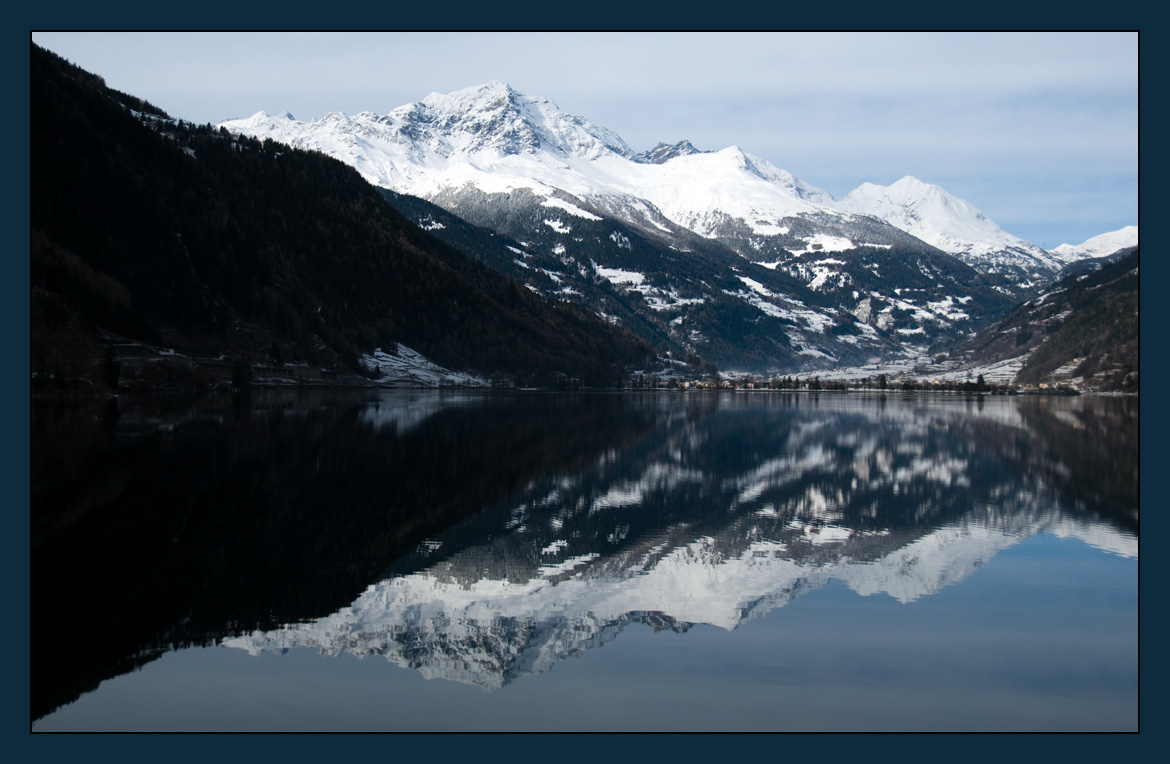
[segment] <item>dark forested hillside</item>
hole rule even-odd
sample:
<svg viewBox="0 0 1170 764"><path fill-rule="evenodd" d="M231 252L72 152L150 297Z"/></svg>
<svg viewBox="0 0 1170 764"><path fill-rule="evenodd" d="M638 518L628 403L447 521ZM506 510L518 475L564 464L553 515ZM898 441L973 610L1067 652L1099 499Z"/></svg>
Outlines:
<svg viewBox="0 0 1170 764"><path fill-rule="evenodd" d="M1005 319L955 350L973 363L990 364L1013 358L1025 358L1015 380L1020 383L1043 383L1079 378L1091 389L1137 393L1139 386L1139 279L1140 251L1135 248L1120 259L1109 258L1096 270L1080 268L1047 289L1038 297L1018 307Z"/></svg>
<svg viewBox="0 0 1170 764"><path fill-rule="evenodd" d="M1067 279L1058 283L1049 300L1058 304L1037 313L1035 318L1053 316L1052 320L1043 324L1047 338L1035 350L1017 376L1020 382L1040 381L1061 367L1075 362L1074 376L1099 380L1098 385L1107 389L1135 392L1139 385L1139 275L1140 253L1136 248L1132 254L1091 274Z"/></svg>
<svg viewBox="0 0 1170 764"><path fill-rule="evenodd" d="M33 45L31 65L31 252L33 369L90 362L102 355L102 337L116 336L172 347L182 353L303 362L338 370L361 371L359 356L401 342L447 367L510 374L524 381L542 382L561 374L603 385L618 380L622 366L642 363L652 351L648 344L570 304L550 302L433 238L401 216L352 169L321 154L230 136L225 132L170 119L156 107L110 89L98 78Z"/></svg>

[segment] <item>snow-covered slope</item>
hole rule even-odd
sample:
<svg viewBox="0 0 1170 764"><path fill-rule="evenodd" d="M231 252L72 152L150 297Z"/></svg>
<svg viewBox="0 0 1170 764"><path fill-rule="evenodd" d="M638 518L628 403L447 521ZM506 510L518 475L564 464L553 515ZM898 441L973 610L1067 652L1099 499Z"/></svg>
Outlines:
<svg viewBox="0 0 1170 764"><path fill-rule="evenodd" d="M402 213L458 248L467 247L473 234L438 228L438 215L409 200L423 200L499 238L473 255L546 297L572 300L634 331L662 351L707 358L725 369L803 371L905 356L918 357L982 326L1063 264L1062 259L1009 235L968 204L910 177L886 189L866 184L842 200L735 146L704 152L685 141L636 154L617 134L559 110L550 100L523 95L498 81L448 94L435 94L387 113L331 114L309 123L263 113L223 124L231 131L333 155L385 190Z"/></svg>
<svg viewBox="0 0 1170 764"><path fill-rule="evenodd" d="M483 378L464 372L456 372L439 366L415 351L400 344L390 352L386 352L380 347L371 355L362 356L361 361L366 368L376 371L376 378L382 386L425 387L487 387L491 384Z"/></svg>
<svg viewBox="0 0 1170 764"><path fill-rule="evenodd" d="M648 222L659 216L703 236L718 236L739 228L741 237L786 235L793 227L782 222L789 218L816 218L835 232L831 238L810 236L784 239L789 249L816 244L826 251L851 248L864 243L889 244L890 233L847 231L856 222L853 215L837 210L829 194L734 146L715 152L700 152L687 142L635 154L619 136L580 117L563 113L550 100L522 95L503 83L495 81L445 95L433 93L418 103L402 106L385 115L365 112L350 116L334 112L313 122L299 122L286 113L275 117L261 111L249 118L222 123L228 130L325 152L355 167L371 184L436 201L446 192L473 187L486 195L528 189L547 199L561 190L616 217L662 233L670 231Z"/></svg>
<svg viewBox="0 0 1170 764"><path fill-rule="evenodd" d="M1127 226L1116 231L1106 233L1093 237L1078 245L1063 244L1053 249L1051 253L1059 257L1066 262L1070 262L1081 259L1102 257L1110 255L1124 249L1137 246L1139 242L1137 226Z"/></svg>
<svg viewBox="0 0 1170 764"><path fill-rule="evenodd" d="M951 195L936 185L926 183L909 175L888 186L864 183L834 204L839 209L880 218L983 271L1019 270L1038 279L1049 277L1069 260L1060 253L1050 253L1006 232L972 205Z"/></svg>
<svg viewBox="0 0 1170 764"><path fill-rule="evenodd" d="M503 82L494 81L448 94L432 93L421 101L394 109L386 115L364 112L351 116L333 112L313 122L299 122L286 113L275 117L261 112L249 118L222 123L229 130L323 151L357 168L372 184L435 201L443 193L471 186L485 193L507 193L523 187L549 198L557 189L594 204L609 214L644 226L657 213L677 225L704 236L736 239L744 255L765 245L759 237L780 237L785 250L818 244L823 251L837 251L865 244L890 244L888 233L862 227L856 216L871 216L984 270L1003 268L1050 273L1069 261L1062 247L1049 253L1006 232L971 205L930 184L908 177L886 187L865 183L841 200L734 146L718 151L700 151L686 141L636 154L616 133L561 111L548 99L522 95ZM792 219L815 220L820 230L793 236Z"/></svg>

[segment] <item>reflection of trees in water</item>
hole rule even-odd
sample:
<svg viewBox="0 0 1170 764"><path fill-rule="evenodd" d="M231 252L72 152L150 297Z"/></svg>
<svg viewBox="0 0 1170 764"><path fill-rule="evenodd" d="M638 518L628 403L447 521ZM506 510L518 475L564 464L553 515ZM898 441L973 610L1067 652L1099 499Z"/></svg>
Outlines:
<svg viewBox="0 0 1170 764"><path fill-rule="evenodd" d="M702 405L663 412L657 429L616 456L609 452L581 470L552 475L445 532L405 557L352 605L318 622L230 640L227 644L254 652L312 646L327 654L379 655L422 673L493 689L610 641L630 622L683 632L696 622L731 628L838 578L863 595L883 592L905 603L930 595L964 578L1005 547L1045 529L1085 534L1061 510L1063 487L1001 455L1004 442L1025 450L1041 465L1045 446L1010 402L980 406L900 402L886 409L839 405L775 405L718 407L701 398Z"/></svg>
<svg viewBox="0 0 1170 764"><path fill-rule="evenodd" d="M320 617L346 605L382 574L419 571L468 585L484 578L529 582L548 564L590 554L583 574L604 579L652 569L670 553L704 537L712 561L737 558L761 540L775 542L773 553L808 566L879 558L950 522L1012 523L1007 507L1022 519L1050 493L1109 517L1111 496L1126 496L1125 485L1094 495L1079 487L1113 450L1136 452L1136 406L1124 401L1036 411L1001 400L986 407L1009 414L1005 424L957 400L782 395L752 396L392 396L374 399L263 394L250 399L127 399L114 409L34 405L32 450L33 694L34 717L173 645L205 644L242 631ZM685 630L670 614L645 612L627 618Z"/></svg>
<svg viewBox="0 0 1170 764"><path fill-rule="evenodd" d="M1063 504L1073 513L1109 521L1137 535L1139 528L1140 485L1139 476L1139 398L1102 399L1098 405L1062 406L1059 401L1039 400L1020 408L1029 442L1017 437L1018 448L1004 457L1019 471L1039 476L1059 493Z"/></svg>
<svg viewBox="0 0 1170 764"><path fill-rule="evenodd" d="M760 539L782 543L785 557L811 564L830 562L847 553L854 559L873 559L949 523L971 522L1005 530L1034 528L1038 516L1057 506L1090 519L1110 519L1121 531L1137 533L1126 519L1125 492L1100 492L1095 502L1073 492L1106 462L1109 428L1119 423L1114 401L1061 408L1043 417L1044 430L1032 428L1033 406L1025 402L1018 417L1013 402L995 402L1010 418L980 415L981 402L896 400L883 409L870 403L815 402L803 396L769 396L754 404L717 405L708 398L664 416L653 434L625 451L619 459L602 459L579 472L552 476L441 535L441 546L423 548L404 556L387 575L426 570L439 578L469 583L484 578L522 583L545 574L542 565L586 555L598 556L586 568L600 577L635 564L644 568L699 537L710 536L721 554L734 558ZM1091 432L1092 447L1072 463L1066 455L1079 441L1068 432L1079 421L1105 423ZM828 543L818 532L830 526L854 535Z"/></svg>
<svg viewBox="0 0 1170 764"><path fill-rule="evenodd" d="M32 655L34 719L92 687L103 677L134 667L134 656L155 657L161 647L208 643L232 633L325 615L350 601L401 553L549 471L560 470L641 436L653 422L639 411L571 404L551 397L527 402L521 417L508 401L485 398L474 405L441 409L416 428L399 434L394 426L379 426L362 414L374 404L336 400L272 400L260 396L243 417L224 399L160 413L154 405L124 413L115 437L103 432L103 419L85 407L34 405L32 447Z"/></svg>

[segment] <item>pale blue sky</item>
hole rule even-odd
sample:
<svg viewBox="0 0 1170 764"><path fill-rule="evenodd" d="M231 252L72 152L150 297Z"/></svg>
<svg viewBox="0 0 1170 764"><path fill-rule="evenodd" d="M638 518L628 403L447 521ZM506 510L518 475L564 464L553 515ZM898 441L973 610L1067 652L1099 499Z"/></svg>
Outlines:
<svg viewBox="0 0 1170 764"><path fill-rule="evenodd" d="M937 185L973 204L1010 232L1047 249L1138 223L1138 33L39 33L32 41L105 78L110 86L149 100L173 116L200 123L286 110L305 121L333 111L382 113L435 92L449 92L497 78L619 134L637 151L686 138L702 150L739 146L839 198L864 181L887 185L908 174Z"/></svg>

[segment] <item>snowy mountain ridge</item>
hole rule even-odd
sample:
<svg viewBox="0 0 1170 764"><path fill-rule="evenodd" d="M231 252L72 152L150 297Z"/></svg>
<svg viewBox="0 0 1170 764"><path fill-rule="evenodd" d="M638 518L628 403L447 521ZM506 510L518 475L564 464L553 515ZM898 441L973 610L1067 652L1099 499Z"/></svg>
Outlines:
<svg viewBox="0 0 1170 764"><path fill-rule="evenodd" d="M528 189L548 199L561 190L602 210L644 224L647 202L650 216L663 215L673 223L710 235L712 211L744 220L758 233L774 233L775 221L787 216L818 213L841 214L824 206L831 196L735 146L714 153L674 145L642 160L615 133L559 111L550 100L521 95L503 83L493 82L446 95L432 94L420 102L396 108L385 116L364 112L351 116L333 112L314 122L304 122L260 112L247 119L222 123L231 131L324 152L354 167L373 185L432 200L470 185L488 194Z"/></svg>
<svg viewBox="0 0 1170 764"><path fill-rule="evenodd" d="M802 371L932 355L982 326L1051 278L1074 253L1048 253L1003 231L976 208L933 185L908 177L886 188L866 183L841 200L736 146L702 152L687 140L638 153L611 131L559 110L551 100L523 95L500 81L445 94L436 93L387 113L331 114L309 123L262 113L222 124L231 132L323 152L353 167L407 217L439 238L550 299L575 301L606 320L626 326L663 353L707 359L724 369Z"/></svg>
<svg viewBox="0 0 1170 764"><path fill-rule="evenodd" d="M910 175L888 186L865 183L834 204L838 209L877 217L978 268L991 270L1021 268L1037 278L1056 271L1071 260L1061 252L1048 252L1006 232L971 204L948 193L937 185L926 183Z"/></svg>
<svg viewBox="0 0 1170 764"><path fill-rule="evenodd" d="M421 101L396 108L383 116L368 111L351 116L335 112L310 123L259 112L249 118L222 123L228 130L325 152L355 167L371 184L432 200L470 184L486 194L526 188L548 198L558 190L597 204L597 209L643 226L658 212L673 223L706 237L726 235L729 220L757 235L772 236L788 232L787 218L818 219L846 231L858 216L868 216L887 223L977 267L988 269L1021 264L1028 270L1055 271L1071 257L1061 247L1049 253L1005 232L976 208L937 187L908 176L887 187L864 183L841 200L734 146L717 151L700 151L687 141L637 154L616 133L559 110L551 100L520 94L502 81L491 82L446 94L432 93ZM884 244L838 231L836 236L816 238L820 250L838 251L866 244Z"/></svg>
<svg viewBox="0 0 1170 764"><path fill-rule="evenodd" d="M1104 233L1089 239L1078 245L1065 243L1050 251L1066 261L1107 256L1120 250L1136 246L1139 242L1138 235L1138 226L1127 226L1116 231Z"/></svg>

